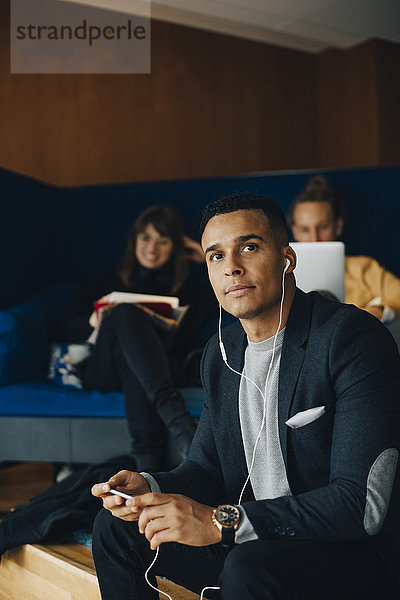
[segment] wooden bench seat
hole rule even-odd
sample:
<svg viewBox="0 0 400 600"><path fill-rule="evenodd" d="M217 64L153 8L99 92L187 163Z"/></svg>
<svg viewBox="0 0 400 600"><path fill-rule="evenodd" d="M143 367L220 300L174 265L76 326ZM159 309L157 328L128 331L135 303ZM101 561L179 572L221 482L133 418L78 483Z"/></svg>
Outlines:
<svg viewBox="0 0 400 600"><path fill-rule="evenodd" d="M27 545L11 550L3 556L0 568L0 600L101 600L99 588L91 551L88 547L79 544L41 545ZM169 581L159 579L158 584L160 589L170 594L173 600L198 600L199 596ZM160 598L165 600L166 596L160 594Z"/></svg>

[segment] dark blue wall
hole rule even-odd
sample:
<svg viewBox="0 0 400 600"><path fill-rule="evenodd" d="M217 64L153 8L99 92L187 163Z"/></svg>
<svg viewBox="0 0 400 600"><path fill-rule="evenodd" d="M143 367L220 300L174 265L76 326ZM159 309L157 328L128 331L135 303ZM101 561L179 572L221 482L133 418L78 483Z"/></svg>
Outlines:
<svg viewBox="0 0 400 600"><path fill-rule="evenodd" d="M72 188L51 187L6 171L0 171L0 187L2 194L2 217L0 227L1 266L0 309L10 306L48 284L62 280L84 281L95 272L114 267L122 255L131 224L139 212L153 203L171 204L181 214L188 234L197 239L200 213L206 204L222 194L237 190L252 190L274 197L286 211L292 198L301 192L310 177L320 171L292 172L205 179ZM352 219L346 229L344 237L347 253L371 255L400 277L400 259L398 225L400 221L400 167L329 170L322 171L348 204Z"/></svg>

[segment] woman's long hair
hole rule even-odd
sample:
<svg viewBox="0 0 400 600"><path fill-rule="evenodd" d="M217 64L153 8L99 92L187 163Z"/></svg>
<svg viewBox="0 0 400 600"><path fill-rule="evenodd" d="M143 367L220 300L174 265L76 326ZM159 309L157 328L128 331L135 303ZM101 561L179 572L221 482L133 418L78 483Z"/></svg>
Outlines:
<svg viewBox="0 0 400 600"><path fill-rule="evenodd" d="M150 223L156 229L159 234L172 240L173 246L171 257L169 260L173 267L173 281L171 281L171 287L170 294L174 295L178 292L187 276L188 272L187 260L185 250L183 225L177 213L171 208L167 206L156 205L149 208L139 215L133 225L129 236L125 254L119 269L119 274L121 279L128 289L134 289L134 283L135 273L139 265L136 255L136 243L138 234L142 233Z"/></svg>

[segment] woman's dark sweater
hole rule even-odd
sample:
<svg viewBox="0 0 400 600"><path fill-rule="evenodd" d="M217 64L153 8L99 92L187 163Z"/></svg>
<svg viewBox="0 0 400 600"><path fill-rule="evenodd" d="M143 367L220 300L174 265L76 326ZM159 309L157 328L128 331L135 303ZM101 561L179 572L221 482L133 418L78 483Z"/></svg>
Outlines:
<svg viewBox="0 0 400 600"><path fill-rule="evenodd" d="M117 271L110 271L102 273L96 276L83 286L59 316L55 326L54 336L56 340L68 343L81 342L88 339L93 330L89 323L89 318L94 309L94 302L113 291L132 292L165 295L170 295L172 275L169 267L155 271L141 267L137 271L133 289L124 285ZM213 292L209 284L199 284L195 273L190 273L176 296L180 299L180 305L189 307L175 334L172 346L175 354L179 357L183 357L194 348L198 346L196 342L196 336L207 321L218 316L218 306Z"/></svg>

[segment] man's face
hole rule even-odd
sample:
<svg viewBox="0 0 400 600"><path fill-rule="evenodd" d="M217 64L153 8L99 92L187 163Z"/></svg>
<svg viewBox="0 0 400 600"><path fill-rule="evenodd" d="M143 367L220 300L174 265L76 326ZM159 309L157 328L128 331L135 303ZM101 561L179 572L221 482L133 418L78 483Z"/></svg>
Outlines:
<svg viewBox="0 0 400 600"><path fill-rule="evenodd" d="M205 252L209 278L217 298L224 309L239 319L250 319L267 314L279 304L281 296L282 275L285 264L284 251L277 248L267 219L261 210L239 210L234 212L215 216L207 224L202 237L202 247Z"/></svg>
<svg viewBox="0 0 400 600"><path fill-rule="evenodd" d="M293 215L292 232L296 241L301 242L332 241L336 240L342 233L343 225L342 219L335 220L332 208L328 202L300 202L295 208Z"/></svg>

